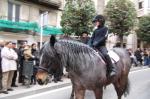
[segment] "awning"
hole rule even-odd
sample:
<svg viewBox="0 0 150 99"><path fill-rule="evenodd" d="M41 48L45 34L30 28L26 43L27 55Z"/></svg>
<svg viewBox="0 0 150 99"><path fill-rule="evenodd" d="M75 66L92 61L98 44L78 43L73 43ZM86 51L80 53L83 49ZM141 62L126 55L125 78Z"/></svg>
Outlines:
<svg viewBox="0 0 150 99"><path fill-rule="evenodd" d="M17 31L18 29L18 31L25 30L30 30L35 31L38 27L38 26L36 22L15 22L7 20L0 20L0 30L7 29L13 29Z"/></svg>
<svg viewBox="0 0 150 99"><path fill-rule="evenodd" d="M40 34L40 26L35 22L15 22L8 20L0 20L0 31L6 31L17 32L29 30L36 32ZM49 26L47 26L43 28L43 36L52 35L63 34L62 30L60 28Z"/></svg>
<svg viewBox="0 0 150 99"><path fill-rule="evenodd" d="M50 35L54 35L63 34L62 30L60 28L49 26L47 26L43 28L43 35L45 36ZM36 32L40 33L40 29L39 27L36 31Z"/></svg>

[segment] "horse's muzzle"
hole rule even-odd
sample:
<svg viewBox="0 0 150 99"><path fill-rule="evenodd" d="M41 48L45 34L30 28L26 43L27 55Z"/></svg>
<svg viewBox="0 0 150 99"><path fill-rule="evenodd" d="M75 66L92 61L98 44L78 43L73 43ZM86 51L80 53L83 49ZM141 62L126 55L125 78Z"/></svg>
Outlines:
<svg viewBox="0 0 150 99"><path fill-rule="evenodd" d="M40 85L44 85L44 83L41 79L37 79L38 84Z"/></svg>

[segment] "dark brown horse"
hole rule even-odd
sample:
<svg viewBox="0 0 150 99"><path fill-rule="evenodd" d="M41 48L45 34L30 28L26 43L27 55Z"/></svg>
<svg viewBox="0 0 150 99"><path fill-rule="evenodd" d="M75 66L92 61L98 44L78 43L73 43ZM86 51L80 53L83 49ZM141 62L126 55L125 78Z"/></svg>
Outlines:
<svg viewBox="0 0 150 99"><path fill-rule="evenodd" d="M53 68L54 69L60 68L61 66L65 66L69 74L72 84L72 90L71 99L74 99L74 93L75 95L75 99L84 99L85 91L87 90L91 90L94 92L96 99L102 99L103 91L103 87L108 85L112 83L114 86L118 96L118 99L122 99L121 98L123 94L128 94L129 90L128 75L130 68L131 65L130 58L128 54L124 49L118 48L112 49L119 55L120 59L116 64L117 74L113 79L112 79L107 76L107 70L106 65L103 61L102 59L96 51L89 47L89 46L79 42L70 40L58 40L57 42L54 36L52 36L49 42L45 43L40 53L40 66L38 71L37 76L38 83L42 85L47 83L48 71L48 70Z"/></svg>

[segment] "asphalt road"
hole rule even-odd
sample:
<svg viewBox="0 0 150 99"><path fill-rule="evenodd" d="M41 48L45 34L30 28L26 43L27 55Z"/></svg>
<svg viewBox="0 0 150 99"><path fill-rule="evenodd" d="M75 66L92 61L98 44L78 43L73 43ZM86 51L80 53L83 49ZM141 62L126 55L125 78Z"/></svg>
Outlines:
<svg viewBox="0 0 150 99"><path fill-rule="evenodd" d="M150 99L150 68L146 69L138 70L130 72L129 76L130 82L130 93L127 97L123 97L123 99ZM59 88L61 89L56 89L54 90L41 93L26 97L22 98L19 99L69 99L71 91L71 86L67 86L69 87ZM117 99L116 93L112 85L109 85L104 92L103 99ZM85 95L85 99L95 99L94 96L93 92L89 91L87 91Z"/></svg>

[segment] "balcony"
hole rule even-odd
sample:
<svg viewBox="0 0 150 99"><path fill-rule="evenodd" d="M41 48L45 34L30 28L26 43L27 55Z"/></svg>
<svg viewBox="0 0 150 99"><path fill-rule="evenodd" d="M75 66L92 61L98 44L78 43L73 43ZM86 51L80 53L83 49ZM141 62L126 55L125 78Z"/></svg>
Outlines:
<svg viewBox="0 0 150 99"><path fill-rule="evenodd" d="M44 6L49 7L56 9L59 9L62 3L61 0L16 0L18 1L29 2L37 4Z"/></svg>
<svg viewBox="0 0 150 99"><path fill-rule="evenodd" d="M41 30L39 29L41 29L39 25L40 24L38 24L35 22L25 22L20 20L19 22L11 21L12 20L7 20L7 16L0 16L0 31L3 31L17 33L22 32L35 35L35 34L39 35ZM63 34L62 30L59 28L51 26L47 26L43 27L43 36L54 35Z"/></svg>
<svg viewBox="0 0 150 99"><path fill-rule="evenodd" d="M139 17L144 16L144 9L139 9L137 12L137 16Z"/></svg>
<svg viewBox="0 0 150 99"><path fill-rule="evenodd" d="M61 5L61 0L39 0L39 3L43 3L53 5L60 7Z"/></svg>

